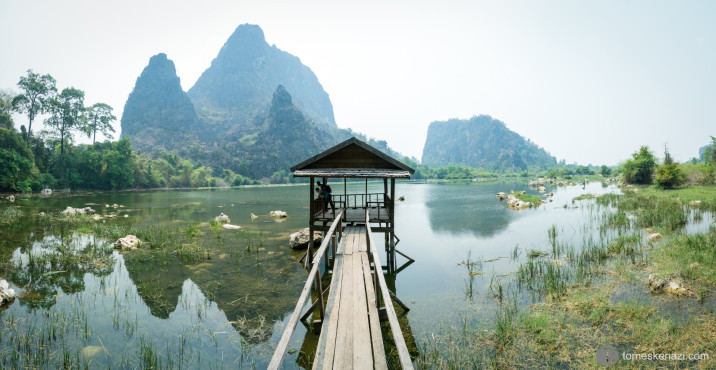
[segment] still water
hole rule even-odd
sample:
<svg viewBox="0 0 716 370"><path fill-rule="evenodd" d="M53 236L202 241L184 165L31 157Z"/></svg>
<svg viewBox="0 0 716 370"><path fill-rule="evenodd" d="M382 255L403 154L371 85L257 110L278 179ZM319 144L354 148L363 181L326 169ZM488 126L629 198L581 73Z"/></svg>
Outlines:
<svg viewBox="0 0 716 370"><path fill-rule="evenodd" d="M307 226L309 189L306 185L210 190L126 192L42 197L20 197L14 204L2 203L20 212L0 223L0 274L19 295L11 305L0 308L0 357L8 364L61 365L67 361L91 366L134 367L156 364L173 367L266 367L307 276L298 261L302 253L288 248L288 235ZM497 302L486 294L492 282L510 278L528 250L548 250L548 229L556 224L561 242L580 241L593 231L593 200L573 201L580 194L618 192L618 188L599 183L546 189L554 194L551 202L528 210L510 210L494 196L498 191L524 190L532 194L540 194L521 183L469 184L419 184L398 182L395 193L406 201L396 203L395 231L400 241L396 248L415 260L387 279L399 298L411 308L401 321L409 343L422 343L436 330L458 323L467 311L473 312L471 325L490 329ZM102 217L113 213L116 217L92 221L96 223L193 230L197 243L207 246L209 253L200 259L187 260L171 253L150 253L140 250L120 253L111 249L112 240L101 239L82 229L87 225L68 221L59 214L66 207L92 207ZM286 367L304 367L317 337L299 323L284 361ZM80 250L92 248L106 255L98 260L53 264L50 257L59 250ZM242 230L211 230L208 223L222 212ZM471 277L461 263L469 258L482 260L482 273ZM365 183L349 183L347 193L364 192ZM276 220L268 215L271 210L287 211L289 218ZM382 192L382 183L368 183L368 192ZM343 184L334 184L334 194L343 193ZM398 254L398 268L409 261ZM51 216L36 216L42 211ZM703 224L712 223L709 215Z"/></svg>

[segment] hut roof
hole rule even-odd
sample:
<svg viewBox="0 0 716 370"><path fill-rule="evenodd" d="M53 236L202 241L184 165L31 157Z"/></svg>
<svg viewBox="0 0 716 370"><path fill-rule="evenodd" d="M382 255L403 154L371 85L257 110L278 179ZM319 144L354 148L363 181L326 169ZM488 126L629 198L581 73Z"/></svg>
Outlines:
<svg viewBox="0 0 716 370"><path fill-rule="evenodd" d="M351 138L292 167L293 177L321 177L334 178L338 177L355 178L408 178L416 171L355 137Z"/></svg>

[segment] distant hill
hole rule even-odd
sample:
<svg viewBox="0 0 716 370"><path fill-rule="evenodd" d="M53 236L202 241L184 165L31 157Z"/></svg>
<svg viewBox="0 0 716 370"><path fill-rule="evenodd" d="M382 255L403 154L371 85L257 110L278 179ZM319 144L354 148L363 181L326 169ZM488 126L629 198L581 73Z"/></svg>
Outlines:
<svg viewBox="0 0 716 370"><path fill-rule="evenodd" d="M287 170L293 165L354 135L395 158L402 156L389 148L385 141L370 139L349 129L341 129L336 126L331 101L313 72L296 57L266 44L262 30L256 25L241 25L234 32L211 64L188 93L182 90L172 61L164 53L153 56L139 77L127 101L121 121L121 137L129 137L134 148L147 153L156 153L162 150L171 150L202 165L220 169L229 169L239 174L255 178L269 177L274 171Z"/></svg>
<svg viewBox="0 0 716 370"><path fill-rule="evenodd" d="M446 121L440 121L432 122L428 129L427 137L423 151L422 162L430 166L464 165L494 171L516 171L534 167L541 168L553 167L557 165L556 159L543 149L509 129L502 122L487 115L479 115L467 120L453 119Z"/></svg>
<svg viewBox="0 0 716 370"><path fill-rule="evenodd" d="M198 114L206 123L222 125L241 125L250 121L258 114L266 111L277 85L283 85L292 95L297 106L317 125L332 128L336 127L332 105L329 97L310 68L302 64L299 58L266 43L263 32L259 26L246 24L239 26L229 38L209 67L200 77L188 93L195 105Z"/></svg>
<svg viewBox="0 0 716 370"><path fill-rule="evenodd" d="M135 86L127 99L121 119L121 138L130 137L135 147L144 150L154 150L159 148L172 149L178 146L180 142L186 142L198 128L199 122L195 113L193 104L187 94L183 91L173 62L167 58L166 54L161 53L151 57L148 64L137 79Z"/></svg>

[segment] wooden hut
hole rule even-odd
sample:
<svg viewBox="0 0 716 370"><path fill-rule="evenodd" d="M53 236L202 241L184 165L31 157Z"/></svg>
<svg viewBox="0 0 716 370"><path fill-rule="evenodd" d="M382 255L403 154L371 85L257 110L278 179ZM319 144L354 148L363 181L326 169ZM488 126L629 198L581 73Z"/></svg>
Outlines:
<svg viewBox="0 0 716 370"><path fill-rule="evenodd" d="M392 241L395 237L394 229L395 203L395 180L399 178L408 179L415 170L362 141L353 137L290 168L294 177L310 177L310 205L309 226L311 239L314 231L327 231L339 211L345 210L344 223L365 223L366 211L368 209L370 222L374 231L386 233L386 239ZM336 208L335 214L331 208L326 212L322 201L317 199L316 189L318 179L325 185L329 179L343 179L342 187L340 182L329 183L332 189L332 198ZM346 181L350 178L365 179L364 192L348 194ZM368 179L383 179L383 192L368 193ZM311 240L309 247L313 244Z"/></svg>

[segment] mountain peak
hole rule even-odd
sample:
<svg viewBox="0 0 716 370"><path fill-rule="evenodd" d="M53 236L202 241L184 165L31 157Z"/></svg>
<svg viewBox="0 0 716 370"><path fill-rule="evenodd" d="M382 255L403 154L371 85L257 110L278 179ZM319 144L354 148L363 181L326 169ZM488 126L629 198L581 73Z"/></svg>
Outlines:
<svg viewBox="0 0 716 370"><path fill-rule="evenodd" d="M243 45L253 43L265 43L265 37L263 31L260 26L246 23L238 26L230 37L227 43L239 43Z"/></svg>
<svg viewBox="0 0 716 370"><path fill-rule="evenodd" d="M188 92L201 118L214 124L241 125L251 121L256 114L270 107L273 92L280 84L292 93L293 101L313 122L323 127L336 128L332 104L315 74L296 57L266 43L263 32L258 25L242 24L236 29L223 46L209 68L205 71Z"/></svg>

